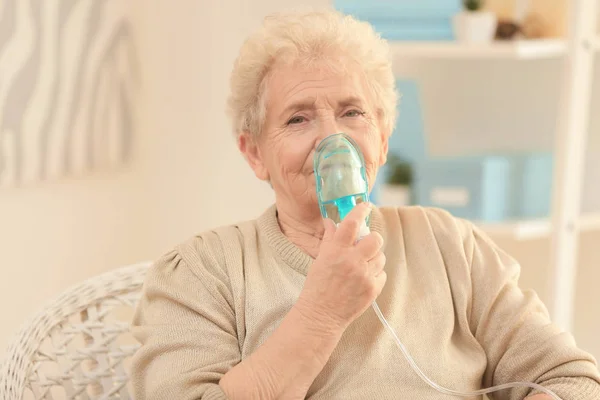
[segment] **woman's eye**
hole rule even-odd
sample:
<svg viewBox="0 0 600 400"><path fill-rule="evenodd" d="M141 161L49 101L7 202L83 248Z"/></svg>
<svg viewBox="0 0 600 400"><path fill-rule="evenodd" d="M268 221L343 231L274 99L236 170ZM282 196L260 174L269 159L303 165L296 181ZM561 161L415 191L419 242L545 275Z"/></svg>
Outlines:
<svg viewBox="0 0 600 400"><path fill-rule="evenodd" d="M344 116L349 117L357 117L365 114L365 113L358 110L348 110L344 115Z"/></svg>
<svg viewBox="0 0 600 400"><path fill-rule="evenodd" d="M288 121L288 125L294 124L298 124L304 122L305 120L306 119L302 116L297 116L293 117Z"/></svg>

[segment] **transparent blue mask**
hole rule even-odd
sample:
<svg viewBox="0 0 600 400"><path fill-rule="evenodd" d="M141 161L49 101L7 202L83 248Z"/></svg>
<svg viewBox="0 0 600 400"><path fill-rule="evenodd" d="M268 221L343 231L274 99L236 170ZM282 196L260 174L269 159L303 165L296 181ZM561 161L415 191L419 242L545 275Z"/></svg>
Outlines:
<svg viewBox="0 0 600 400"><path fill-rule="evenodd" d="M332 219L336 224L342 221L351 210L358 204L369 201L369 188L363 156L357 144L348 136L342 133L327 136L317 147L314 159L314 168L317 196L322 217Z"/></svg>

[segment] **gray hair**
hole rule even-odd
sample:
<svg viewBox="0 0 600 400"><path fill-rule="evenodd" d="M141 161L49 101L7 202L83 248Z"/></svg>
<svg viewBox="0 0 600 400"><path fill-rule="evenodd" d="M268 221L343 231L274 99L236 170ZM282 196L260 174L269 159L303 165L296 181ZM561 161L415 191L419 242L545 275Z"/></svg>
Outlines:
<svg viewBox="0 0 600 400"><path fill-rule="evenodd" d="M396 120L398 96L392 66L389 44L377 34L371 25L333 10L320 11L300 12L271 15L265 18L261 28L245 41L235 62L230 81L231 93L228 99L228 109L233 125L233 131L236 136L245 131L255 135L260 133L265 120L266 96L269 75L274 64L281 63L301 62L309 65L323 62L340 65L338 57L355 62L362 70L374 99L376 108L381 117L382 127L389 135L392 131Z"/></svg>

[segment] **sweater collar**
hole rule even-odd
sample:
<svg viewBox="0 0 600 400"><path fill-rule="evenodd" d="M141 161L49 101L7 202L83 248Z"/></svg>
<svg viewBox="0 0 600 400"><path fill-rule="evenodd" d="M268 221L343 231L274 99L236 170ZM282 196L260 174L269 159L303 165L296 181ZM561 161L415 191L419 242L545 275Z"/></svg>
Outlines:
<svg viewBox="0 0 600 400"><path fill-rule="evenodd" d="M306 276L310 266L314 261L312 257L297 246L286 237L281 229L277 219L277 209L275 204L270 207L259 217L258 222L259 231L266 239L269 245L278 256L284 262L293 269ZM370 226L371 230L382 235L384 242L384 248L387 242L385 232L385 222L381 213L376 207L371 212Z"/></svg>

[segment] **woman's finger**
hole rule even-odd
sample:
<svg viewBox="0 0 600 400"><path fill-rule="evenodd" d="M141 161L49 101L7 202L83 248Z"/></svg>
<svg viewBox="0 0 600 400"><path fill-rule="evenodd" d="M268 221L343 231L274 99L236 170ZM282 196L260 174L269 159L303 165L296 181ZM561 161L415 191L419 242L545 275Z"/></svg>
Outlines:
<svg viewBox="0 0 600 400"><path fill-rule="evenodd" d="M332 240L334 238L336 230L336 226L333 220L329 219L330 218L326 218L324 219L323 220L324 231L323 238L323 242L328 242Z"/></svg>
<svg viewBox="0 0 600 400"><path fill-rule="evenodd" d="M368 263L370 270L373 276L378 276L384 269L386 262L386 257L384 253L380 251L380 253L376 255L373 259L371 259Z"/></svg>
<svg viewBox="0 0 600 400"><path fill-rule="evenodd" d="M371 211L372 206L368 203L361 203L352 209L350 212L338 226L335 236L336 241L341 244L346 246L350 246L354 245L358 238L361 227L365 222Z"/></svg>
<svg viewBox="0 0 600 400"><path fill-rule="evenodd" d="M379 233L375 232L371 232L371 233L358 242L356 246L357 250L363 258L363 260L370 260L380 253L380 251L383 245L383 238Z"/></svg>
<svg viewBox="0 0 600 400"><path fill-rule="evenodd" d="M379 274L374 277L375 291L376 289L377 296L380 296L379 295L383 289L384 286L387 279L387 275L385 271L383 269Z"/></svg>

